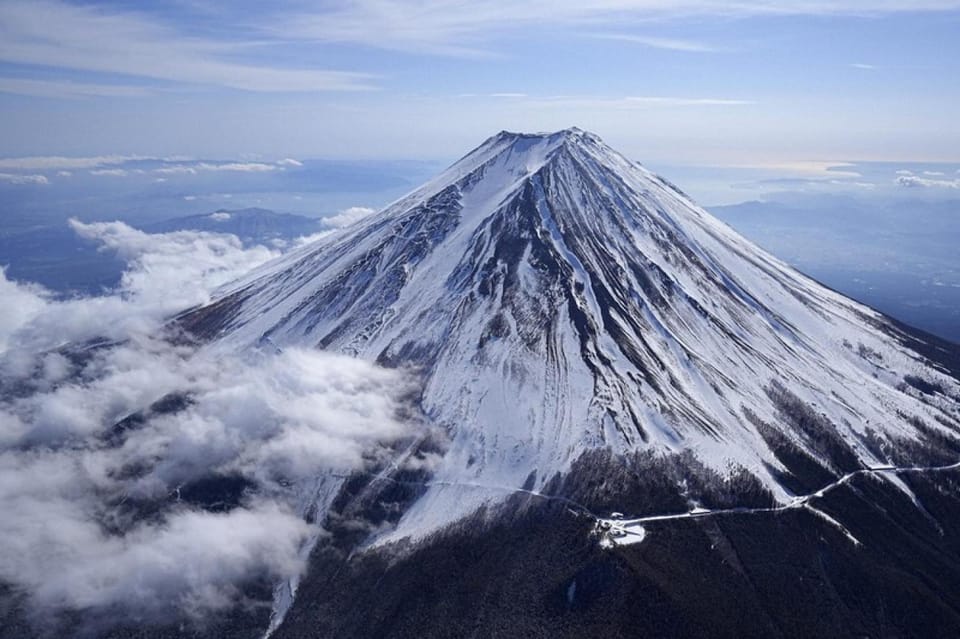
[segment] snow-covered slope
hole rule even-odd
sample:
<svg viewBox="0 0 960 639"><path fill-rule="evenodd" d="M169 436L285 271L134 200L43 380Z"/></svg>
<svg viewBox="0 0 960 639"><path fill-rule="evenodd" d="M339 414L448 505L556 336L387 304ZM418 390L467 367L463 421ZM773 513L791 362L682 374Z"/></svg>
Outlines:
<svg viewBox="0 0 960 639"><path fill-rule="evenodd" d="M864 465L881 464L883 446L957 428L959 389L956 380L912 351L888 319L798 273L708 214L670 183L620 155L591 133L573 129L547 134L498 133L432 181L373 216L261 268L223 291L215 303L182 316L183 325L223 349L312 345L415 370L422 380L421 406L428 420L449 434L449 446L425 495L410 508L390 538L424 534L506 494L496 488L538 488L589 449L691 451L705 464L724 472L735 464L760 477L784 503L791 497L777 478L782 466L761 429L770 424L802 449L821 457L816 435L784 416L784 398L808 407L816 428L827 428Z"/></svg>

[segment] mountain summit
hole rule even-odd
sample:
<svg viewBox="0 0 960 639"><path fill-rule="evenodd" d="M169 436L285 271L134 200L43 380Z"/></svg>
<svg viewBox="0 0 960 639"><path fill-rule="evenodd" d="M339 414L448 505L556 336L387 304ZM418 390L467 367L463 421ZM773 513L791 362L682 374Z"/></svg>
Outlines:
<svg viewBox="0 0 960 639"><path fill-rule="evenodd" d="M406 538L413 543L505 501L511 492L580 495L581 501L649 514L666 491L680 495L677 508L704 503L709 489L697 490L695 476L741 482L771 510L852 472L901 464L945 464L959 460L960 400L955 351L817 283L760 249L691 201L680 189L610 148L595 135L575 128L546 134L498 133L436 178L372 216L263 267L222 291L215 303L178 318L186 329L222 349L316 346L415 371L420 383L418 403L425 419L447 437L430 476L392 527L365 541L381 547ZM653 495L627 486L655 468L668 487ZM916 502L916 490L892 473L884 485ZM621 476L609 469L630 466L632 475ZM845 525L819 512L851 537ZM664 472L664 460L680 460Z"/></svg>
<svg viewBox="0 0 960 639"><path fill-rule="evenodd" d="M690 450L718 469L733 461L768 479L778 463L754 422L779 422L773 389L784 388L834 423L856 460L884 462L862 442L868 429L878 437L916 435L909 421L918 418L935 425L948 408L946 396L919 393L903 379L923 378L927 384L955 389L953 380L898 341L898 330L881 315L814 282L752 244L700 208L674 186L616 152L592 134L574 128L548 134L497 133L434 180L372 217L251 274L210 307L185 317L187 327L232 345L312 345L421 371L423 411L433 423L450 431L453 441L440 475L496 476L497 481L520 486L534 470L542 483L588 448Z"/></svg>

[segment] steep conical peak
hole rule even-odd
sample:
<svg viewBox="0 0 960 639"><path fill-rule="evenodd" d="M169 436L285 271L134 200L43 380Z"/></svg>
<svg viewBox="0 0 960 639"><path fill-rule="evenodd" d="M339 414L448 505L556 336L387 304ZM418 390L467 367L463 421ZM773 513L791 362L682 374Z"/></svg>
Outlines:
<svg viewBox="0 0 960 639"><path fill-rule="evenodd" d="M447 487L463 482L542 488L554 473L567 471L584 452L601 447L622 455L636 450L687 451L717 471L742 466L760 478L777 498L788 499L786 449L793 460L802 450L838 473L861 464L888 463L886 448L905 438L916 441L921 424L931 432L960 427L954 416L958 385L890 337L896 333L882 316L804 277L712 217L666 182L578 128L550 133L497 133L427 184L373 216L264 267L225 290L216 303L185 316L184 325L227 348L315 346L417 371L423 387L418 401L430 422L447 433L451 442L435 474ZM488 497L485 493L437 489L411 511L400 530L429 529L468 513ZM943 393L914 392L908 380L919 380Z"/></svg>
<svg viewBox="0 0 960 639"><path fill-rule="evenodd" d="M577 128L569 128L560 131L543 133L523 133L503 131L489 138L434 179L388 209L404 208L426 200L447 189L455 188L475 205L483 198L483 206L463 206L481 214L483 209L499 205L523 188L527 180L549 165L566 164L566 174L590 172L595 175L620 175L633 174L630 178L637 188L644 190L672 187L605 144L597 135Z"/></svg>
<svg viewBox="0 0 960 639"><path fill-rule="evenodd" d="M919 356L902 332L881 315L805 277L733 231L659 177L607 146L596 135L574 128L548 133L499 132L431 181L376 214L265 266L223 290L212 304L182 316L182 326L227 351L319 347L413 372L417 383L416 407L437 437L420 458L417 443L391 460L377 480L414 469L433 474L416 500L392 531L376 538L381 543L409 536L417 540L512 494L566 494L579 480L606 505L610 485L630 485L633 507L647 507L641 486L655 486L631 468L651 468L698 512L700 499L717 499L716 485L739 486L764 504L778 499L782 510L809 505L796 499L832 482L847 483L858 470L957 459L960 383ZM322 522L343 479L323 476L303 489L304 512Z"/></svg>

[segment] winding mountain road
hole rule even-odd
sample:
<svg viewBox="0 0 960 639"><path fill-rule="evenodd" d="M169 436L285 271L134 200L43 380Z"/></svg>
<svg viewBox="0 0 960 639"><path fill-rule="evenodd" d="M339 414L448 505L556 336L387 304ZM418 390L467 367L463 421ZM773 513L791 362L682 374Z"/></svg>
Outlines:
<svg viewBox="0 0 960 639"><path fill-rule="evenodd" d="M793 509L804 508L819 516L838 528L856 545L860 543L842 524L811 505L812 500L820 498L859 475L891 473L939 472L960 469L960 461L952 464L940 466L921 466L899 467L891 465L872 466L847 473L835 481L814 492L796 497L788 503L772 507L759 508L741 507L722 509L712 509L697 508L687 512L647 516L628 519L620 517L598 518L595 530L601 537L601 544L607 547L627 545L638 543L646 537L645 524L664 521L687 519L695 519L728 515L768 513L775 513Z"/></svg>
<svg viewBox="0 0 960 639"><path fill-rule="evenodd" d="M541 499L559 502L567 506L576 515L585 515L595 521L594 534L600 537L601 545L608 548L639 543L646 537L645 524L675 520L696 519L723 516L774 513L803 508L823 519L840 530L854 544L861 544L840 522L813 506L810 502L823 496L860 475L892 473L896 474L930 472L941 472L960 469L960 461L951 464L938 466L901 466L887 465L871 466L847 473L836 480L811 493L794 497L790 502L776 506L766 507L739 507L720 509L708 509L700 507L685 512L650 515L634 518L625 518L621 515L606 517L601 517L582 504L567 497L542 493L531 489L481 483L443 480L409 481L395 479L382 471L371 482L387 481L393 483L423 487L440 486L466 488L507 493L520 493ZM350 475L332 475L348 479Z"/></svg>

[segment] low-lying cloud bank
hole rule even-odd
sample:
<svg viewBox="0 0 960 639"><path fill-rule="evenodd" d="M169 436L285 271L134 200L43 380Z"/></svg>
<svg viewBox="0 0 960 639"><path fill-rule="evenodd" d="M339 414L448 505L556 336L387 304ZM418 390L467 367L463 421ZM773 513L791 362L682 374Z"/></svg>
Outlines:
<svg viewBox="0 0 960 639"><path fill-rule="evenodd" d="M909 171L898 171L899 176L895 179L895 183L900 186L910 188L931 188L960 189L960 178L954 179L936 176L944 176L943 172L928 171L924 172L925 175L934 177L924 177L916 175Z"/></svg>
<svg viewBox="0 0 960 639"><path fill-rule="evenodd" d="M22 355L29 357L62 344L97 338L120 340L158 333L166 317L180 310L208 302L214 290L242 273L280 254L259 245L245 250L239 239L233 235L188 231L149 235L120 222L86 224L71 219L70 225L82 237L100 242L105 250L113 251L129 264L117 290L101 296L54 302L47 292L37 287L15 283L0 274L0 296L9 302L0 306L0 344L4 351L3 365L9 365L12 357Z"/></svg>
<svg viewBox="0 0 960 639"><path fill-rule="evenodd" d="M130 610L142 619L181 614L196 617L233 605L247 581L291 577L303 570L302 544L317 532L301 515L310 479L327 470L346 472L363 467L389 444L410 434L409 426L396 418L411 385L403 374L346 357L310 350L224 354L195 346L171 333L164 320L172 313L208 300L213 289L276 254L264 248L246 249L232 236L190 232L148 235L120 223L86 225L74 222L74 229L122 255L130 263L119 290L99 297L58 301L42 289L10 281L0 272L0 535L0 583L8 584L37 610ZM219 489L218 480L240 490Z"/></svg>
<svg viewBox="0 0 960 639"><path fill-rule="evenodd" d="M343 210L335 215L324 218L323 221L328 227L336 229L342 228L350 225L375 213L377 209L359 206L354 206Z"/></svg>

